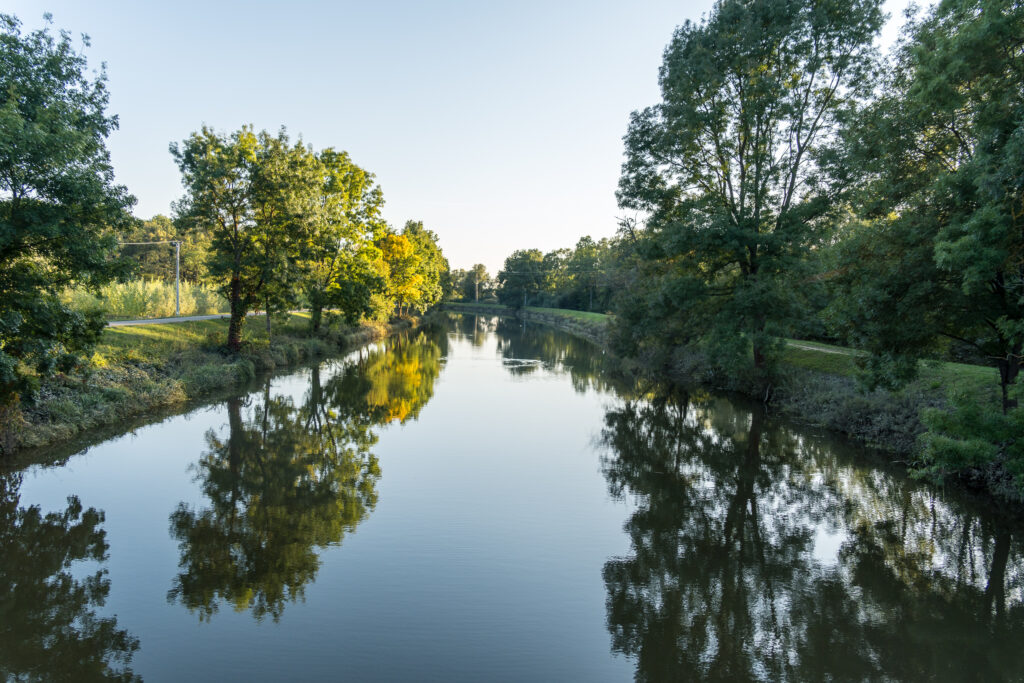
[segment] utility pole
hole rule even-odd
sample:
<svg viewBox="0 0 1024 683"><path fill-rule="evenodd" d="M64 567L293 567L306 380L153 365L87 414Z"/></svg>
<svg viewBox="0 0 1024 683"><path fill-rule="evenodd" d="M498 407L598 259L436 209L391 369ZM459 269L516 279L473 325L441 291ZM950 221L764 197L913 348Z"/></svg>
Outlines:
<svg viewBox="0 0 1024 683"><path fill-rule="evenodd" d="M163 241L125 242L118 243L123 246L157 245L162 244L172 244L175 248L175 316L180 316L180 253L181 241L173 240L167 240Z"/></svg>
<svg viewBox="0 0 1024 683"><path fill-rule="evenodd" d="M180 318L180 251L181 241L174 241L173 243L175 247L175 316Z"/></svg>

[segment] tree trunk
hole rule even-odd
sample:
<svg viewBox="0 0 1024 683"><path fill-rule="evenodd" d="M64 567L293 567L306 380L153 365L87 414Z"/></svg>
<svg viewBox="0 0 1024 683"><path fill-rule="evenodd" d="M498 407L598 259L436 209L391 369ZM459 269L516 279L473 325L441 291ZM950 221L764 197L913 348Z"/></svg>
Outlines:
<svg viewBox="0 0 1024 683"><path fill-rule="evenodd" d="M267 337L269 342L271 338L271 305L268 299L265 303L266 327Z"/></svg>
<svg viewBox="0 0 1024 683"><path fill-rule="evenodd" d="M314 333L319 332L321 326L322 316L322 305L318 304L311 304L311 326Z"/></svg>
<svg viewBox="0 0 1024 683"><path fill-rule="evenodd" d="M230 287L230 306L231 314L228 333L227 346L230 351L237 352L241 349L241 338L242 328L246 312L241 300L241 284L240 280L237 276L232 279Z"/></svg>
<svg viewBox="0 0 1024 683"><path fill-rule="evenodd" d="M998 360L1002 400L1002 405L1003 415L1007 414L1010 409L1017 407L1017 400L1009 398L1009 387L1014 384L1020 371L1021 348L1019 345L1008 352L1006 358Z"/></svg>

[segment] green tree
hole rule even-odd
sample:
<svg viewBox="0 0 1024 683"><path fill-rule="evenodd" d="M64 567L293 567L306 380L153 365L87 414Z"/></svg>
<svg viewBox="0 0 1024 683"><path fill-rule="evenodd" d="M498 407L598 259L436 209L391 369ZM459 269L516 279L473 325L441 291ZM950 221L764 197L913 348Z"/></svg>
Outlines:
<svg viewBox="0 0 1024 683"><path fill-rule="evenodd" d="M179 229L168 217L158 214L148 220L137 222L124 238L124 242L181 242L180 259L180 276L182 280L197 283L204 282L207 276L206 262L209 257L210 237L202 231L186 231ZM175 276L175 247L171 244L135 245L129 244L121 247L122 255L131 260L135 267L134 273L144 278L172 282Z"/></svg>
<svg viewBox="0 0 1024 683"><path fill-rule="evenodd" d="M505 259L504 266L499 272L496 279L498 284L498 299L504 304L517 307L529 304L530 298L535 296L543 290L545 283L545 273L543 265L543 255L538 249L518 250Z"/></svg>
<svg viewBox="0 0 1024 683"><path fill-rule="evenodd" d="M212 279L218 283L230 304L231 314L227 342L228 349L240 349L242 328L246 314L260 305L269 313L292 304L301 246L306 242L320 188L320 173L315 157L301 142L291 145L284 130L274 136L245 127L226 136L204 127L181 144L173 143L170 150L182 172L186 193L176 207L179 220L189 229L203 232L211 236L211 255L208 266Z"/></svg>
<svg viewBox="0 0 1024 683"><path fill-rule="evenodd" d="M433 231L426 229L421 221L407 221L402 232L411 244L418 259L416 271L420 277L418 285L418 294L413 300L418 310L423 311L441 301L444 295L443 286L449 274L449 265L437 242L437 236Z"/></svg>
<svg viewBox="0 0 1024 683"><path fill-rule="evenodd" d="M316 217L302 261L306 295L311 311L311 325L314 330L319 330L325 307L337 309L346 322L353 323L372 312L372 295L383 289L385 283L380 271L380 250L372 243L385 227L379 213L384 202L382 191L374 181L374 176L353 163L347 153L328 148L317 154L322 167L323 181Z"/></svg>
<svg viewBox="0 0 1024 683"><path fill-rule="evenodd" d="M458 269L451 271L449 275L451 282L451 297L465 301L477 301L482 297L486 299L491 292L493 282L484 264L476 264L469 270Z"/></svg>
<svg viewBox="0 0 1024 683"><path fill-rule="evenodd" d="M6 424L16 412L18 394L32 387L37 377L72 367L98 336L104 321L75 312L60 302L59 292L72 285L95 289L127 271L125 261L116 259L117 239L133 222L127 211L135 201L123 187L115 184L105 141L117 125L117 118L106 113L108 98L105 71L90 79L85 58L64 31L55 37L47 28L23 35L17 18L0 14L0 162L0 435L12 426Z"/></svg>
<svg viewBox="0 0 1024 683"><path fill-rule="evenodd" d="M833 327L852 343L873 352L868 367L872 382L897 385L915 376L919 358L936 352L939 337L971 350L974 358L998 367L1004 414L1017 404L1010 391L1019 374L1024 346L1024 175L1024 7L1008 0L944 0L922 19L910 24L880 97L859 118L861 124L851 129L837 175L859 188L857 214L836 251L839 294L829 313Z"/></svg>
<svg viewBox="0 0 1024 683"><path fill-rule="evenodd" d="M625 305L623 323L643 330L633 340L634 352L653 346L709 343L723 364L752 364L758 375L768 371L779 333L800 313L793 307L792 284L811 248L820 243L833 205L827 186L816 182L816 151L834 130L843 112L871 86L874 38L883 20L879 0L799 2L795 0L721 0L701 24L687 23L677 29L666 51L659 79L663 102L633 114L625 140L626 152L618 194L621 207L646 212L648 228L640 246L646 265Z"/></svg>

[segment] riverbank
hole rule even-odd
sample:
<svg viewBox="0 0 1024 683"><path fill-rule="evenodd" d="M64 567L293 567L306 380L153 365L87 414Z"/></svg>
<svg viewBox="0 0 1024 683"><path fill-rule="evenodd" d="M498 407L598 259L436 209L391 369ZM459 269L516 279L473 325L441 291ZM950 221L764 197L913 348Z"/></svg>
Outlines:
<svg viewBox="0 0 1024 683"><path fill-rule="evenodd" d="M857 382L857 350L813 342L788 340L780 358L779 375L767 396L760 394L755 398L762 401L766 398L770 409L803 424L841 434L859 444L881 451L912 469L916 463L918 438L925 430L920 418L922 409L946 407L951 392L965 394L998 412L998 375L994 368L946 362L923 363L917 380L896 391L881 389L866 392ZM569 310L529 307L520 312L499 304L448 303L447 310L492 315L519 315L529 321L545 323L605 346L610 316ZM657 375L681 386L700 387L752 396L754 392L742 377L726 376L699 353L680 350L667 360L661 359L656 371ZM961 479L969 488L982 489L998 497L1019 501L1020 493L998 468L961 473ZM653 362L640 359L623 361L623 371L633 374L652 374Z"/></svg>
<svg viewBox="0 0 1024 683"><path fill-rule="evenodd" d="M263 315L247 319L241 353L229 354L223 347L229 321L222 319L106 328L85 370L44 380L34 399L23 406L3 436L0 453L6 454L58 444L73 439L87 431L127 422L143 414L164 411L246 383L258 375L321 358L380 339L413 326L411 321L337 328L315 334L310 331L307 313L292 313L285 319L274 318L272 334L268 337Z"/></svg>

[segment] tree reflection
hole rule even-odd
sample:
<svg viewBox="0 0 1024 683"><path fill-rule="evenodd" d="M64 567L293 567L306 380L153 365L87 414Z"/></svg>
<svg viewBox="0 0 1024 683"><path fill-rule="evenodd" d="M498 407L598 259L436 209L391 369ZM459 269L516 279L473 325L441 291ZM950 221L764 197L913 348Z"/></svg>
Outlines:
<svg viewBox="0 0 1024 683"><path fill-rule="evenodd" d="M465 314L449 314L452 332L456 339L468 341L475 347L482 347L489 333L493 333L500 319L496 316Z"/></svg>
<svg viewBox="0 0 1024 683"><path fill-rule="evenodd" d="M1024 558L1009 529L981 519L922 486L843 460L826 446L766 421L759 411L739 411L725 401L628 403L606 414L604 471L613 495L635 497L639 505L625 527L632 541L632 557L611 559L604 568L612 649L637 659L637 680L714 680L931 679L1000 680L1021 671L1024 660L1017 643L1024 630L1021 581ZM820 537L837 533L842 542L835 558L818 546Z"/></svg>
<svg viewBox="0 0 1024 683"><path fill-rule="evenodd" d="M209 620L223 601L260 619L268 615L277 621L287 603L303 597L305 586L314 579L319 568L319 549L338 544L375 508L380 467L371 449L378 442L372 427L415 417L431 395L442 357L440 347L427 336L395 341L336 368L325 381L318 367L312 371L309 389L301 406L285 396L272 396L268 380L263 393L227 401L228 434L207 433L208 449L197 465L199 482L211 505L198 511L182 503L171 516L171 534L179 542L181 570L167 596Z"/></svg>
<svg viewBox="0 0 1024 683"><path fill-rule="evenodd" d="M610 371L607 355L595 344L546 325L525 324L521 321L509 318L500 318L495 329L499 353L505 360L505 368L514 375L527 375L535 372L542 367L552 372L568 374L574 389L580 393L590 390L605 392L615 389L627 394L631 388L616 380Z"/></svg>
<svg viewBox="0 0 1024 683"><path fill-rule="evenodd" d="M139 645L138 640L117 626L116 617L97 617L95 608L103 605L110 589L110 583L103 568L76 579L71 570L72 563L81 561L100 563L107 559L103 513L92 508L84 509L77 497L69 497L66 509L43 515L37 506L19 507L21 474L0 473L0 654L0 679L14 681L126 681L141 680L127 667Z"/></svg>

